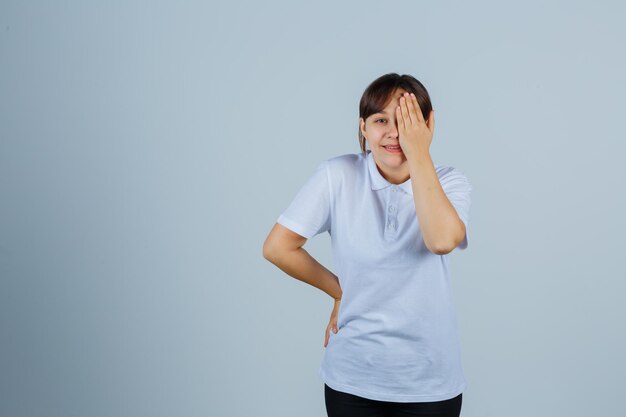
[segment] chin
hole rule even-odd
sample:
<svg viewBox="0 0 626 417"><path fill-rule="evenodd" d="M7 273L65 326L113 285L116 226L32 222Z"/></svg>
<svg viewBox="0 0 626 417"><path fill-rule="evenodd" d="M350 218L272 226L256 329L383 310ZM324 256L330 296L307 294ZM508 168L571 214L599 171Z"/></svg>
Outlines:
<svg viewBox="0 0 626 417"><path fill-rule="evenodd" d="M405 155L403 154L405 153L395 154L391 154L384 150L383 149L382 155L384 159L391 162L395 161L404 162L407 160Z"/></svg>

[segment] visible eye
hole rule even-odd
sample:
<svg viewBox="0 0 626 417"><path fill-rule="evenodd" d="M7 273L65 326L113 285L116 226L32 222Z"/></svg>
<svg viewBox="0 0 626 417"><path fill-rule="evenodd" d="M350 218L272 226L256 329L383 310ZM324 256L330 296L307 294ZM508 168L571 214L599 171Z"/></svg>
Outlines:
<svg viewBox="0 0 626 417"><path fill-rule="evenodd" d="M384 119L380 118L382 119L378 119L374 122L384 121L386 119Z"/></svg>

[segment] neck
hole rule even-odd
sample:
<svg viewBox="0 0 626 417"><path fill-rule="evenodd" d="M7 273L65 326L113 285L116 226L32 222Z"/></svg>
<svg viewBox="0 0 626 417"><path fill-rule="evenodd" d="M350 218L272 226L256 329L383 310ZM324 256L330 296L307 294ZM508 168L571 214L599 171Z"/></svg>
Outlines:
<svg viewBox="0 0 626 417"><path fill-rule="evenodd" d="M403 164L403 169L396 172L385 172L377 166L378 170L381 174L388 182L396 185L401 184L408 180L410 178L410 174L408 168L404 166L407 164Z"/></svg>

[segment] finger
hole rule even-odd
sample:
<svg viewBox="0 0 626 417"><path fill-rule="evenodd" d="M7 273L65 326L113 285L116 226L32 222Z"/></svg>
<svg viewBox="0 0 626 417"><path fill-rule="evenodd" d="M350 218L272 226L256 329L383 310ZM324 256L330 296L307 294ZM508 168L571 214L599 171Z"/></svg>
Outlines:
<svg viewBox="0 0 626 417"><path fill-rule="evenodd" d="M404 119L405 123L405 127L411 124L415 123L416 122L412 120L408 109L406 96L405 98L404 96L400 98L400 103L402 115Z"/></svg>
<svg viewBox="0 0 626 417"><path fill-rule="evenodd" d="M329 333L330 332L326 331L325 336L324 347L326 347L328 342L329 337Z"/></svg>
<svg viewBox="0 0 626 417"><path fill-rule="evenodd" d="M398 128L403 135L404 135L405 127L405 123L402 115L401 108L402 107L398 106L396 108L396 116L398 127Z"/></svg>
<svg viewBox="0 0 626 417"><path fill-rule="evenodd" d="M420 107L416 97L412 92L411 95L411 101L414 107L417 118L420 122L425 122L422 112L421 107Z"/></svg>
<svg viewBox="0 0 626 417"><path fill-rule="evenodd" d="M415 104L413 98L407 93L405 97L405 102L407 107L407 111L412 124L417 124L419 121L416 108L418 108Z"/></svg>

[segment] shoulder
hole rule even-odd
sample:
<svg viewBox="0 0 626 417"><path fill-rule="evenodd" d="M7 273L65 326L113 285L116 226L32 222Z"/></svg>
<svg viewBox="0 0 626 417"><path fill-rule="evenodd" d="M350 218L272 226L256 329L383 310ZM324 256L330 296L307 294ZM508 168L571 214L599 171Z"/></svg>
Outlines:
<svg viewBox="0 0 626 417"><path fill-rule="evenodd" d="M365 171L364 169L366 162L366 157L361 154L348 153L332 157L324 161L327 167L330 180L334 183L344 182L348 179L357 179L363 175Z"/></svg>
<svg viewBox="0 0 626 417"><path fill-rule="evenodd" d="M348 154L338 155L323 161L319 167L324 166L331 186L335 191L339 190L343 184L356 184L360 182L367 171L366 170L366 165L367 161L366 156L361 154L347 153Z"/></svg>
<svg viewBox="0 0 626 417"><path fill-rule="evenodd" d="M360 172L366 161L366 157L361 154L348 153L336 156L330 158L325 161L331 174L343 174L351 172Z"/></svg>
<svg viewBox="0 0 626 417"><path fill-rule="evenodd" d="M463 171L458 168L448 165L435 165L435 169L441 184L443 185L464 183L469 186L470 182L467 176Z"/></svg>
<svg viewBox="0 0 626 417"><path fill-rule="evenodd" d="M348 169L358 167L362 162L364 158L361 154L348 153L332 157L326 160L330 168L337 169Z"/></svg>
<svg viewBox="0 0 626 417"><path fill-rule="evenodd" d="M455 167L448 165L440 165L436 164L435 167L436 172L439 177L440 178L452 175L463 175L462 171L459 169Z"/></svg>

